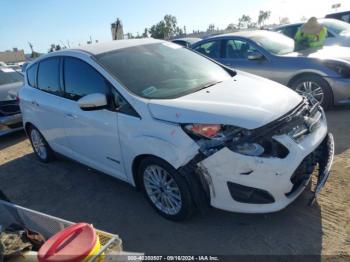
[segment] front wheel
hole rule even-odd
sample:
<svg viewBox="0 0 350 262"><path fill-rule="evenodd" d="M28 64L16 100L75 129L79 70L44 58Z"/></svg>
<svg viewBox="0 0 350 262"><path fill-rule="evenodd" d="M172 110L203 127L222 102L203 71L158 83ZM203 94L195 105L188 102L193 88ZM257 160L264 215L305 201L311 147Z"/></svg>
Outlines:
<svg viewBox="0 0 350 262"><path fill-rule="evenodd" d="M148 157L141 162L139 170L139 175L141 178L146 196L149 201L159 214L168 219L178 221L187 219L191 215L193 206L190 191L186 181L175 169L166 162L160 159L152 157Z"/></svg>
<svg viewBox="0 0 350 262"><path fill-rule="evenodd" d="M325 110L330 108L332 104L333 99L333 95L330 87L327 81L322 78L322 77L314 75L306 75L308 76L303 76L298 78L291 84L291 88L295 90L298 93L302 95L306 95L305 94L313 96L321 105Z"/></svg>

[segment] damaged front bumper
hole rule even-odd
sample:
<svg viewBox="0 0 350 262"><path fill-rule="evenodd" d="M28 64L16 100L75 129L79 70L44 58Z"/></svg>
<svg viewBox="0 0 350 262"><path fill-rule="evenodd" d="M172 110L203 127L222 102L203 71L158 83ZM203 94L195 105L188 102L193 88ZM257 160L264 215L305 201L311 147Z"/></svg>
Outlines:
<svg viewBox="0 0 350 262"><path fill-rule="evenodd" d="M196 172L200 177L210 197L210 204L214 207L228 211L250 213L262 213L278 211L282 209L295 200L305 188L310 180L313 171L318 164L319 168L319 180L315 195L320 191L328 177L334 154L334 145L332 137L327 130L327 125L325 117L323 115L318 127L300 141L296 141L288 135L276 135L272 138L283 145L289 150L289 154L285 158L269 157L259 157L243 155L235 152L226 147L198 162Z"/></svg>

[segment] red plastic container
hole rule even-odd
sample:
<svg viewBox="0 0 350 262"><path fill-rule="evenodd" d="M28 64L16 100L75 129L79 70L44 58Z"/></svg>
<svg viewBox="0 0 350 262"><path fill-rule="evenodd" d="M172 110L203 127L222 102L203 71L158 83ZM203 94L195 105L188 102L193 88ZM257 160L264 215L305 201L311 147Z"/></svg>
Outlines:
<svg viewBox="0 0 350 262"><path fill-rule="evenodd" d="M90 224L84 223L79 223L71 226L59 232L46 241L44 245L40 249L38 253L38 260L41 262L52 262L56 261L75 262L80 262L85 260L91 253L95 249L97 244L99 245L99 241L94 228Z"/></svg>

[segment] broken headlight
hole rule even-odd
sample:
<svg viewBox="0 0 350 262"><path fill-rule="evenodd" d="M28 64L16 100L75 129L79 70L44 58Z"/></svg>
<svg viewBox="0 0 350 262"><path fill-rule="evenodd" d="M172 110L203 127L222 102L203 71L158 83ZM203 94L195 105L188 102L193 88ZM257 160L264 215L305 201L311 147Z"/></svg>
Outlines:
<svg viewBox="0 0 350 262"><path fill-rule="evenodd" d="M264 152L264 148L260 144L254 143L244 142L240 143L241 138L245 137L250 135L250 131L237 127L227 125L211 124L187 124L182 126L185 132L195 140L200 147L200 151L206 155L210 155L214 153L220 149L224 146L228 146L233 151L241 154L253 156L261 156Z"/></svg>
<svg viewBox="0 0 350 262"><path fill-rule="evenodd" d="M232 147L233 151L234 151L241 154L251 156L259 156L263 154L265 150L264 149L262 146L256 143L244 143L240 145L235 145Z"/></svg>

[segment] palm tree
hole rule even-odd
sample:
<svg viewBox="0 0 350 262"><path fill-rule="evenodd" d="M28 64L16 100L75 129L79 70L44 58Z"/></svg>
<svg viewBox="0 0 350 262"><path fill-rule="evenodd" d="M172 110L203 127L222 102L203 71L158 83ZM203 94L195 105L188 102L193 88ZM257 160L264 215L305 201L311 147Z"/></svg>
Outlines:
<svg viewBox="0 0 350 262"><path fill-rule="evenodd" d="M271 15L271 11L266 11L260 10L258 18L258 24L259 26L264 25L265 25L265 21L269 19Z"/></svg>

